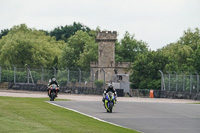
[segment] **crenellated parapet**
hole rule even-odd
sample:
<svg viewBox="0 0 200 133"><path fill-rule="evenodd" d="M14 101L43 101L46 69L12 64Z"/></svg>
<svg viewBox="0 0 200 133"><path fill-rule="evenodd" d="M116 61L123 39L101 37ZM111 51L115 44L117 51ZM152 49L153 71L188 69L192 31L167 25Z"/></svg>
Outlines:
<svg viewBox="0 0 200 133"><path fill-rule="evenodd" d="M131 66L131 62L116 62L115 65L115 67L126 68L130 67Z"/></svg>
<svg viewBox="0 0 200 133"><path fill-rule="evenodd" d="M103 32L98 32L96 35L96 40L99 41L109 41L107 42L112 41L116 41L117 39L117 32L116 31L110 32L112 31L101 31Z"/></svg>
<svg viewBox="0 0 200 133"><path fill-rule="evenodd" d="M93 67L98 67L98 62L90 62L90 67L95 68Z"/></svg>

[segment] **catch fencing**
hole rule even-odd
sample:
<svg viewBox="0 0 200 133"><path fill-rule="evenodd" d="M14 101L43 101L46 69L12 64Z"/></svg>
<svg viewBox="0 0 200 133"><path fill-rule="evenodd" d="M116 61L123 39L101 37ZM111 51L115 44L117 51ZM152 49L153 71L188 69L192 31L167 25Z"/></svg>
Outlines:
<svg viewBox="0 0 200 133"><path fill-rule="evenodd" d="M59 70L55 68L54 67L50 69L38 68L32 68L28 67L22 68L13 66L11 67L1 67L0 65L0 82L19 83L38 84L48 84L50 78L55 77L61 86L73 86L75 85L81 87L91 87L91 88L95 87L94 83L95 79L95 73L92 71L81 71L78 67L77 71L72 71L67 68L65 69Z"/></svg>
<svg viewBox="0 0 200 133"><path fill-rule="evenodd" d="M196 71L196 73L189 73L187 72L183 73L173 72L169 72L163 73L162 71L158 71L161 73L161 90L151 90L153 93L153 97L156 98L161 98L180 99L189 99L200 100L200 82L199 75ZM132 90L130 92L132 96L145 97L149 97L150 95L150 90L148 89L130 89Z"/></svg>
<svg viewBox="0 0 200 133"><path fill-rule="evenodd" d="M161 76L161 90L165 91L169 91L184 92L194 93L196 92L198 93L200 89L200 83L199 74L197 73L193 74L195 73L185 73L169 72L165 73L165 74L161 71L160 70Z"/></svg>

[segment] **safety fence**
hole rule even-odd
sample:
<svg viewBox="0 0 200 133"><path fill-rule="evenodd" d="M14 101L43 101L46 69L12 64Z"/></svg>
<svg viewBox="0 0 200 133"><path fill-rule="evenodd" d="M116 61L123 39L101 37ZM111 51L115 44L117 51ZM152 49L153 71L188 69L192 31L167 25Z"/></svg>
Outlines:
<svg viewBox="0 0 200 133"><path fill-rule="evenodd" d="M200 86L200 82L199 75L198 73L192 74L194 73L182 73L172 72L168 72L165 74L162 73L162 71L160 71L161 75L161 90L168 91L185 92L191 92L189 93L195 92L199 92Z"/></svg>
<svg viewBox="0 0 200 133"><path fill-rule="evenodd" d="M67 68L66 69L58 70L53 67L52 69L36 68L24 67L26 68L21 68L13 66L14 67L1 67L0 65L0 83L2 82L15 83L19 83L38 84L48 84L50 78L55 77L61 86L71 86L90 87L95 87L94 85L95 77L95 73L92 71L81 71L78 67L77 71L72 71Z"/></svg>
<svg viewBox="0 0 200 133"><path fill-rule="evenodd" d="M157 90L154 92L156 95L156 97L163 98L176 98L187 99L191 99L200 100L200 91L199 93L200 87L200 82L199 75L197 72L193 73L185 72L186 73L180 72L182 73L174 72L168 72L164 74L162 71L158 71L161 73L161 90Z"/></svg>

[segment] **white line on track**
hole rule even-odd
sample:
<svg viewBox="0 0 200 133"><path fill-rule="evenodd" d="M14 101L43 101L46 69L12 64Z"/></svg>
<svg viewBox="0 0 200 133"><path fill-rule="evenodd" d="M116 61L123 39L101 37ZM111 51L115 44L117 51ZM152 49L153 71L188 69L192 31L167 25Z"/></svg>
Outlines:
<svg viewBox="0 0 200 133"><path fill-rule="evenodd" d="M67 109L74 112L84 115L97 120L102 122L109 123L109 124L124 128L131 129L117 124L106 121L96 117L86 114L76 110L62 106L48 101L46 101L46 102L55 106L56 106ZM143 133L141 131L135 130L136 131ZM131 130L133 130L132 128Z"/></svg>

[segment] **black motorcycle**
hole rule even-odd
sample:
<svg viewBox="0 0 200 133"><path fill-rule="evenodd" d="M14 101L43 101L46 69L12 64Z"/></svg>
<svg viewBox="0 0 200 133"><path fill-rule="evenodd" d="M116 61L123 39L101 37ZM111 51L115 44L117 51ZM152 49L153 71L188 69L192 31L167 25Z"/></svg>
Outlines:
<svg viewBox="0 0 200 133"><path fill-rule="evenodd" d="M50 85L50 86L48 94L50 98L50 101L55 101L53 100L57 97L57 93L59 92L59 89L56 84L54 84Z"/></svg>

